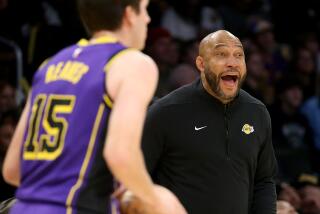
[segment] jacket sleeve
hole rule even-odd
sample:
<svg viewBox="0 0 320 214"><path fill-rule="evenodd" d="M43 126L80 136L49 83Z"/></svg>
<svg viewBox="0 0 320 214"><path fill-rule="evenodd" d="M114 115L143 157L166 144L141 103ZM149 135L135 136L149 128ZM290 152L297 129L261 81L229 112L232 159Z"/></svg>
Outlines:
<svg viewBox="0 0 320 214"><path fill-rule="evenodd" d="M276 214L276 190L274 178L276 174L277 170L277 165L272 144L272 140L271 121L270 116L266 108L264 110L263 116L261 122L266 125L265 130L266 128L266 133L264 137L264 140L259 153L256 171L254 180L253 199L251 213L256 214Z"/></svg>
<svg viewBox="0 0 320 214"><path fill-rule="evenodd" d="M161 115L161 107L157 102L151 106L148 112L145 123L144 128L142 140L142 144L141 144L146 166L149 173L153 177L160 159L162 155L164 146L164 135L163 131L164 127L163 123L163 119Z"/></svg>

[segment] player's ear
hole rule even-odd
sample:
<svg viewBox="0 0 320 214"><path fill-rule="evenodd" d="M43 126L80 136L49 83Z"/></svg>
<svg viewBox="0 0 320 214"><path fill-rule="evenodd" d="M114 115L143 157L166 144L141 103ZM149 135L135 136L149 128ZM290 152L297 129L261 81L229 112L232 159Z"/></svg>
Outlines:
<svg viewBox="0 0 320 214"><path fill-rule="evenodd" d="M200 72L203 72L205 67L204 62L204 61L203 57L199 56L197 56L196 61L196 65Z"/></svg>
<svg viewBox="0 0 320 214"><path fill-rule="evenodd" d="M137 14L137 13L132 6L126 6L125 11L124 9L123 21L125 24L129 26L133 25L134 22L136 18Z"/></svg>

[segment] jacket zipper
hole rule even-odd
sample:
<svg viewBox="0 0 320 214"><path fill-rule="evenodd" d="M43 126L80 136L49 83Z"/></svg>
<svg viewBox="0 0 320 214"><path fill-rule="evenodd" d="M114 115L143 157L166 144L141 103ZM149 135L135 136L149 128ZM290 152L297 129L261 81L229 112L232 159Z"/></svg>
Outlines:
<svg viewBox="0 0 320 214"><path fill-rule="evenodd" d="M227 160L230 160L230 148L228 147L230 147L229 143L230 145L229 140L229 132L228 117L228 104L225 104L224 107L224 119L225 123L226 137L226 154Z"/></svg>

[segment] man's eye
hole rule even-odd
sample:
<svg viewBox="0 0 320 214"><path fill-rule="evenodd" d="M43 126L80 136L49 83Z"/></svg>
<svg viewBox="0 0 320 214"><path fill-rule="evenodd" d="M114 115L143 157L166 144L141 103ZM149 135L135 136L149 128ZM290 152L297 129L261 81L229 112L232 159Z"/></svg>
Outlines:
<svg viewBox="0 0 320 214"><path fill-rule="evenodd" d="M218 56L225 56L226 54L222 52L219 52L215 54Z"/></svg>
<svg viewBox="0 0 320 214"><path fill-rule="evenodd" d="M236 54L237 57L241 57L245 54L241 53Z"/></svg>

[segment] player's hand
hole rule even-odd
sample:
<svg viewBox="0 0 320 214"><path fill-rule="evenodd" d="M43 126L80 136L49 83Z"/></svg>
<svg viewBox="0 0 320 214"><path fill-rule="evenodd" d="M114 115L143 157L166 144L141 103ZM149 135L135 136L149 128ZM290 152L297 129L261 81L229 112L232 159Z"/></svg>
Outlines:
<svg viewBox="0 0 320 214"><path fill-rule="evenodd" d="M297 213L291 204L286 201L278 200L277 203L277 214L297 214Z"/></svg>
<svg viewBox="0 0 320 214"><path fill-rule="evenodd" d="M150 212L150 213L159 214L187 214L187 213L185 209L178 199L171 191L164 187L163 186L155 185L156 196L157 195L158 196L158 200L153 208L152 206Z"/></svg>
<svg viewBox="0 0 320 214"><path fill-rule="evenodd" d="M278 197L280 200L289 202L295 209L300 209L301 205L301 199L297 190L288 184L286 183L281 183L282 191L280 192Z"/></svg>
<svg viewBox="0 0 320 214"><path fill-rule="evenodd" d="M129 191L126 191L121 197L120 201L121 209L121 213L126 214L188 214L184 208L179 201L175 195L167 189L161 186L155 185L155 191L157 198L155 202L151 204L147 204L135 196Z"/></svg>
<svg viewBox="0 0 320 214"><path fill-rule="evenodd" d="M145 207L146 205L137 197L136 197L131 191L127 190L121 195L120 200L120 208L121 214L145 214L146 212Z"/></svg>

